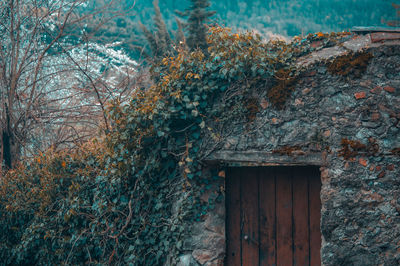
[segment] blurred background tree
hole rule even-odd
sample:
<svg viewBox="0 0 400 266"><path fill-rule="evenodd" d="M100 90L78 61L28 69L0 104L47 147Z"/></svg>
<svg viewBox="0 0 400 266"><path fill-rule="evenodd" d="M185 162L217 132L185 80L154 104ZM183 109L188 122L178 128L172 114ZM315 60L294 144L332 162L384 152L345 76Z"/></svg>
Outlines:
<svg viewBox="0 0 400 266"><path fill-rule="evenodd" d="M191 0L191 4L189 8L184 12L179 14L186 18L187 16L187 20L184 24L187 34L187 39L186 43L189 49L192 51L198 48L200 48L203 52L207 53L207 44L206 37L208 29L206 23L210 21L210 17L212 17L217 12L213 11L209 11L208 9L211 5L208 0Z"/></svg>

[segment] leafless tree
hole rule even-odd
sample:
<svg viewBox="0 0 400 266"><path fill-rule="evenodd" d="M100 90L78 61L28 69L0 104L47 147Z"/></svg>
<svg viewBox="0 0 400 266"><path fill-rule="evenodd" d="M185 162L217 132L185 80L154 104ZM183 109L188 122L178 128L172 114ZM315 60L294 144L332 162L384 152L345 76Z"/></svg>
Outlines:
<svg viewBox="0 0 400 266"><path fill-rule="evenodd" d="M131 78L134 67L128 65L126 73L116 73L112 82L108 82L107 78L113 70L107 71L94 71L99 60L98 55L93 48L96 44L90 40L94 30L100 27L108 20L124 14L115 10L113 0L103 0L101 6L96 7L90 6L87 0L2 0L0 4L0 141L0 164L7 169L12 167L15 161L24 153L33 153L35 148L45 145L73 142L86 136L90 130L100 126L108 127L108 122L104 112L104 105L108 98L124 92L119 83ZM91 32L86 31L88 23L92 24ZM93 28L93 20L98 24Z"/></svg>

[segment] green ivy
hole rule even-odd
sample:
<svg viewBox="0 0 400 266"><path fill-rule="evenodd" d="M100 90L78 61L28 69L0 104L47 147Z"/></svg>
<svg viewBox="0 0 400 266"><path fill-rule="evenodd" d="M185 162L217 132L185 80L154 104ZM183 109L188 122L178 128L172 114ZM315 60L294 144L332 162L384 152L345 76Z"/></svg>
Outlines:
<svg viewBox="0 0 400 266"><path fill-rule="evenodd" d="M212 138L214 142L219 143L218 126L244 119L250 122L257 116L259 102L250 93L255 87L269 92L270 101L277 107L282 108L290 94L290 88L299 72L296 66L297 58L314 50L311 44L316 41L321 41L323 46L331 45L347 34L315 34L303 39L297 38L291 43L277 41L265 42L258 36L251 33L236 34L227 29L212 27L208 36L208 52L179 50L175 57L165 58L160 64L152 66L151 72L155 85L149 88L136 90L129 104L109 103L108 114L113 122L113 128L104 138L91 141L73 151L65 152L49 152L39 156L32 161L23 163L0 180L0 259L5 265L34 264L44 265L91 264L161 265L167 261L172 264L181 252L193 221L198 221L222 199L221 195L214 194L207 202L202 202L199 197L219 178L215 168L207 178L202 162L205 155L204 135Z"/></svg>

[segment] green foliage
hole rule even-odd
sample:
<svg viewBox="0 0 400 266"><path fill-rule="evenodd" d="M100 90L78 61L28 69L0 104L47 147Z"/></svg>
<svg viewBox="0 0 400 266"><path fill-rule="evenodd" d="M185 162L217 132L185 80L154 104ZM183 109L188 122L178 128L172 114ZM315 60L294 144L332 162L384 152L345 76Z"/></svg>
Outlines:
<svg viewBox="0 0 400 266"><path fill-rule="evenodd" d="M266 43L258 36L251 33L235 34L227 29L212 27L207 37L208 47L206 54L200 49L190 52L185 49L178 50L176 56L166 58L151 67L155 85L149 88L135 90L129 104L109 103L108 114L113 121L113 129L102 139L92 141L72 151L57 153L50 151L30 161L24 162L0 180L0 260L6 265L38 264L43 265L84 264L159 265L165 263L176 264L175 258L182 252L183 242L190 230L191 222L200 220L208 210L212 210L219 197L215 195L206 203L200 200L201 193L209 188L209 181L219 179L217 172L207 178L203 176L204 169L201 163L207 153L206 136L218 144L220 139L217 128L226 124L245 119L249 122L257 118L259 102L251 93L253 89L261 89L266 93L274 88L282 93L269 94L272 103L277 103L277 107L283 107L290 94L285 86L277 86L281 82L291 85L298 72L295 66L297 57L313 50L309 43L326 38L335 39L339 36L311 35L306 39L286 43L277 41Z"/></svg>
<svg viewBox="0 0 400 266"><path fill-rule="evenodd" d="M174 45L161 14L159 6L159 0L153 0L153 6L155 11L155 15L153 19L155 28L155 32L153 33L144 25L141 23L139 23L141 29L142 29L144 36L149 44L153 59L159 59L165 56L170 53L174 53L173 45ZM179 34L178 37L179 39Z"/></svg>
<svg viewBox="0 0 400 266"><path fill-rule="evenodd" d="M207 48L208 46L206 38L207 34L207 28L206 24L211 16L213 16L216 12L207 10L210 6L210 2L207 0L191 0L191 6L187 10L185 15L189 16L188 17L185 26L188 33L187 44L190 50L193 51L198 48L202 50L205 53L207 53Z"/></svg>
<svg viewBox="0 0 400 266"><path fill-rule="evenodd" d="M216 13L212 11L206 11L210 4L208 0L192 0L192 5L184 12L178 12L182 17L187 17L187 21L183 22L176 17L176 23L178 28L175 34L175 40L173 42L161 13L158 0L154 0L153 4L155 12L155 15L153 19L155 30L154 34L145 26L141 23L139 24L148 43L152 54L152 59L149 61L157 61L167 56L176 55L176 47L187 48L192 51L199 48L205 53L207 53L207 33L208 29L205 23L208 22L209 18ZM184 29L187 31L187 39L185 38Z"/></svg>

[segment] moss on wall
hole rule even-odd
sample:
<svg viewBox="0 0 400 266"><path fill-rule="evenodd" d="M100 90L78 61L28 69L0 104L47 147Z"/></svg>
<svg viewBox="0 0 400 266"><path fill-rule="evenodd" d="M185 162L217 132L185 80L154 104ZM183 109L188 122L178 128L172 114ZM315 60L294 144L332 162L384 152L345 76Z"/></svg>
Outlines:
<svg viewBox="0 0 400 266"><path fill-rule="evenodd" d="M359 52L355 53L353 52L348 53L348 54L337 57L333 61L328 63L328 71L333 74L338 75L346 76L351 75L355 77L360 78L361 76L366 70L370 61L373 57L372 53L368 52Z"/></svg>

